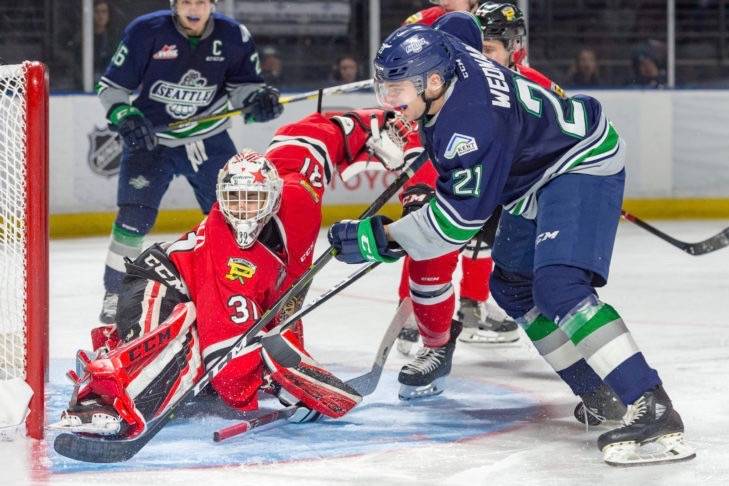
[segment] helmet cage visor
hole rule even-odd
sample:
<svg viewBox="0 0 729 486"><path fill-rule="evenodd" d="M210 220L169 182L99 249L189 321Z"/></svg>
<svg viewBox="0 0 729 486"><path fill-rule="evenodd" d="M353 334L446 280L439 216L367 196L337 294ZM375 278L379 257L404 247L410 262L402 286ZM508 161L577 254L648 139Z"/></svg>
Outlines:
<svg viewBox="0 0 729 486"><path fill-rule="evenodd" d="M415 76L404 79L391 81L375 79L374 86L375 94L379 105L385 109L398 111L403 109L410 105L425 92L425 80L423 76Z"/></svg>
<svg viewBox="0 0 729 486"><path fill-rule="evenodd" d="M235 174L218 184L216 190L218 201L221 211L235 233L237 244L243 248L249 248L256 240L264 226L278 210L280 204L281 182L277 177L268 179L262 182L254 182L246 175Z"/></svg>

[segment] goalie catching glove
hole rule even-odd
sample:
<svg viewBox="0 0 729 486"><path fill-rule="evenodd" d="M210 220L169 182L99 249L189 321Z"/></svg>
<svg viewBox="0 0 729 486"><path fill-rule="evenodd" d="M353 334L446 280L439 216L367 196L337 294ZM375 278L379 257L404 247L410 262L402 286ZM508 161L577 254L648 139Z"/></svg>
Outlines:
<svg viewBox="0 0 729 486"><path fill-rule="evenodd" d="M359 220L346 220L332 225L328 233L329 243L338 251L336 258L341 261L351 264L363 263L369 261L384 262L388 263L393 262L406 254L396 243L388 241L385 231L384 226L392 222L388 217L377 215L372 217Z"/></svg>

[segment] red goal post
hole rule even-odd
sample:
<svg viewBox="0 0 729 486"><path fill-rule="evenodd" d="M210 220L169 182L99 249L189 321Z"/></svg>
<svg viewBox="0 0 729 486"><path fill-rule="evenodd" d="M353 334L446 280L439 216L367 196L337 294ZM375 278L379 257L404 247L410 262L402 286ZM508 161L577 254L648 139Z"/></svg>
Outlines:
<svg viewBox="0 0 729 486"><path fill-rule="evenodd" d="M49 279L48 256L48 195L49 191L48 168L49 139L48 128L48 77L45 65L39 62L25 62L21 64L0 66L0 380L23 378L33 390L29 414L26 421L28 436L39 439L43 437L44 419L44 385L47 377L48 361L48 285Z"/></svg>

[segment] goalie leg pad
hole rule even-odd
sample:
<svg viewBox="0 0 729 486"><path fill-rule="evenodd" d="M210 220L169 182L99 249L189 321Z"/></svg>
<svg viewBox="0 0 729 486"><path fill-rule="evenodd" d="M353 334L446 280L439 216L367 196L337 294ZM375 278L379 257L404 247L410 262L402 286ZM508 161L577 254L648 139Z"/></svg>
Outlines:
<svg viewBox="0 0 729 486"><path fill-rule="evenodd" d="M289 331L282 334L276 333L262 338L262 355L273 380L280 384L284 389L303 403L306 407L329 417L338 418L344 415L360 402L362 397L351 387L325 369L295 344L295 340Z"/></svg>
<svg viewBox="0 0 729 486"><path fill-rule="evenodd" d="M86 366L88 381L73 396L68 410L64 412L63 419L58 425L76 431L92 432L93 420L100 410L112 418L114 413L125 423L118 429L127 437L136 436L144 430L149 420L160 415L179 400L202 376L203 370L195 321L195 309L192 303L178 305L164 323L152 332L115 349L102 358L90 361ZM114 421L106 418L99 434L108 433L107 423Z"/></svg>

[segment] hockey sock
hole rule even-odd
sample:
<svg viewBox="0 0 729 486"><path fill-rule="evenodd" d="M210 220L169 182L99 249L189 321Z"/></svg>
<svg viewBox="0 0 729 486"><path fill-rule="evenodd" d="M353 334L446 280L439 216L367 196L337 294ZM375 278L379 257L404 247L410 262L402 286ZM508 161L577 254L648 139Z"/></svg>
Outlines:
<svg viewBox="0 0 729 486"><path fill-rule="evenodd" d="M410 281L410 293L413 304L413 308L424 345L431 348L445 345L449 340L452 317L455 309L455 298L452 283L429 285L416 284Z"/></svg>
<svg viewBox="0 0 729 486"><path fill-rule="evenodd" d="M433 259L420 261L410 260L408 265L409 277L409 291L419 329L424 345L428 347L439 347L444 345L449 341L452 317L455 309L455 297L452 283L452 276L458 261L458 252L453 252Z"/></svg>
<svg viewBox="0 0 729 486"><path fill-rule="evenodd" d="M469 257L465 250L461 259L463 274L460 284L460 297L470 299L479 302L483 302L487 300L489 296L489 281L493 266L493 259L488 256L489 250L481 250L476 259Z"/></svg>
<svg viewBox="0 0 729 486"><path fill-rule="evenodd" d="M602 382L599 376L593 371L566 334L551 320L534 308L517 320L533 343L540 354L571 389L575 395L583 395L591 392L599 387Z"/></svg>
<svg viewBox="0 0 729 486"><path fill-rule="evenodd" d="M398 291L399 302L401 302L410 295L409 284L409 267L411 259L408 255L403 259L403 263Z"/></svg>
<svg viewBox="0 0 729 486"><path fill-rule="evenodd" d="M560 321L559 326L570 338L590 366L615 392L626 405L631 404L646 391L660 385L661 381L656 371L649 366L619 314L611 306L600 301L594 296L590 296L581 302Z"/></svg>
<svg viewBox="0 0 729 486"><path fill-rule="evenodd" d="M109 292L120 293L122 281L125 271L124 258L135 259L141 252L144 237L152 227L156 218L157 210L149 207L141 206L122 205L119 209L112 231L106 262L104 277L105 289Z"/></svg>

